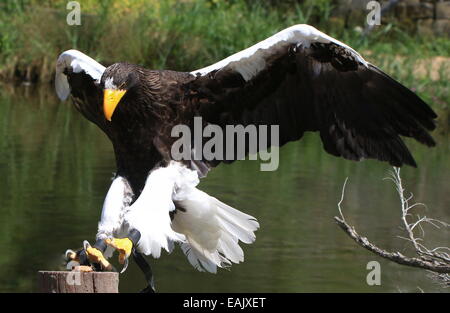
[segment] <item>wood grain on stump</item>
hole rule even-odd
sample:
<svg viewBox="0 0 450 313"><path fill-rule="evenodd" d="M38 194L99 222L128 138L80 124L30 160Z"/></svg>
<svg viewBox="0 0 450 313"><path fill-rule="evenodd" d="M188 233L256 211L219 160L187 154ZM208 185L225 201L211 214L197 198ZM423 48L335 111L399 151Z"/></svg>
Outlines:
<svg viewBox="0 0 450 313"><path fill-rule="evenodd" d="M119 274L115 272L86 272L64 271L38 271L38 292L45 293L118 293Z"/></svg>

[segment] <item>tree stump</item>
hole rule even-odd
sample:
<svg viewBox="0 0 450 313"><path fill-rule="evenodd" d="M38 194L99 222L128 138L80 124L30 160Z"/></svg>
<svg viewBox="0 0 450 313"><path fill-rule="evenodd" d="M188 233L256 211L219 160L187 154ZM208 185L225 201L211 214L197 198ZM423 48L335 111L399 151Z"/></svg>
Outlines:
<svg viewBox="0 0 450 313"><path fill-rule="evenodd" d="M38 271L38 292L43 293L118 293L119 274L115 272L88 272L66 271Z"/></svg>

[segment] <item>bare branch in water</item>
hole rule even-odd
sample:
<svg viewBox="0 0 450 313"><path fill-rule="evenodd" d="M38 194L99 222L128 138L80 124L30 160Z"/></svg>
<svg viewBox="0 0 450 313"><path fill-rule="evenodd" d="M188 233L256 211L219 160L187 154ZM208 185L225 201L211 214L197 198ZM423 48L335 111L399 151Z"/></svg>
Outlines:
<svg viewBox="0 0 450 313"><path fill-rule="evenodd" d="M382 257L399 264L425 269L432 272L430 277L439 281L445 288L450 286L450 247L438 247L431 249L427 248L423 243L424 241L425 233L422 226L427 223L438 229L443 228L450 228L450 224L431 218L424 216L417 215L416 219L412 221L412 215L410 211L417 206L427 207L421 203L410 203L414 196L411 192L408 197L404 195L406 191L403 186L400 174L400 168L394 167L390 177L386 178L393 181L400 199L401 211L401 220L407 236L402 238L411 242L418 256L416 257L409 257L404 255L399 252L389 252L373 244L365 237L363 237L357 233L354 227L348 224L342 212L341 205L344 199L345 193L345 189L348 179L345 180L342 190L341 198L338 204L338 208L340 216L335 216L334 218L337 224L356 242L364 248ZM420 230L420 236L414 233L415 229Z"/></svg>

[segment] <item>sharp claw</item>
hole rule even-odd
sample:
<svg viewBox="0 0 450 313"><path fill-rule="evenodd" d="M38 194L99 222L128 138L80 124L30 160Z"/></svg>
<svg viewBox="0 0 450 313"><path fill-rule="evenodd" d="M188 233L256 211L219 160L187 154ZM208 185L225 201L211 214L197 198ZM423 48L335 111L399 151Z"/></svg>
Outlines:
<svg viewBox="0 0 450 313"><path fill-rule="evenodd" d="M66 262L67 261L75 260L77 257L77 256L76 252L70 249L67 249L64 255L65 255Z"/></svg>
<svg viewBox="0 0 450 313"><path fill-rule="evenodd" d="M84 250L86 250L91 247L90 243L86 240L83 241L83 246Z"/></svg>
<svg viewBox="0 0 450 313"><path fill-rule="evenodd" d="M66 269L72 271L76 268L80 266L80 263L79 252L76 252L71 249L67 249L65 253L64 254L64 259L66 263L65 266Z"/></svg>

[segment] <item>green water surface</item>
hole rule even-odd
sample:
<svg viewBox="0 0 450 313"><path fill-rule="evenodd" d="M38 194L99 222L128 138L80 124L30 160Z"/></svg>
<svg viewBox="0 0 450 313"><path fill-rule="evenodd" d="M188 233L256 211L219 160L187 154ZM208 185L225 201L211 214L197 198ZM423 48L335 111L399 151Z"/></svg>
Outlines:
<svg viewBox="0 0 450 313"><path fill-rule="evenodd" d="M257 217L261 225L255 244L243 246L246 261L214 275L195 271L178 247L170 256L165 252L159 260L150 259L155 275L157 290L163 292L391 292L445 291L429 279L426 271L390 263L357 246L334 222L343 182L348 175L349 180L343 208L347 218L359 232L381 247L407 254L411 252L407 243L401 239L399 200L392 183L383 179L391 168L388 164L374 161L352 162L333 157L324 152L317 134L308 134L299 142L291 143L281 149L279 170L272 172L259 172L259 161L240 161L230 165L221 165L200 182L199 188L238 209ZM102 132L76 112L69 101L62 103L57 100L51 88L9 88L2 86L0 93L0 292L31 292L36 290L36 271L41 270L56 270L61 268L63 252L68 248L78 248L85 239L94 240L103 201L115 169L115 162L110 142ZM437 136L439 144L434 150L407 141L419 165L419 169L405 168L401 170L406 187L415 194L416 200L427 204L428 210L416 212L450 222L450 162L448 137ZM120 291L135 292L144 287L145 281L137 266L132 263L129 268L120 278ZM381 286L370 286L366 283L367 263L373 260L381 263ZM426 238L430 246L450 245L448 233L426 229Z"/></svg>

